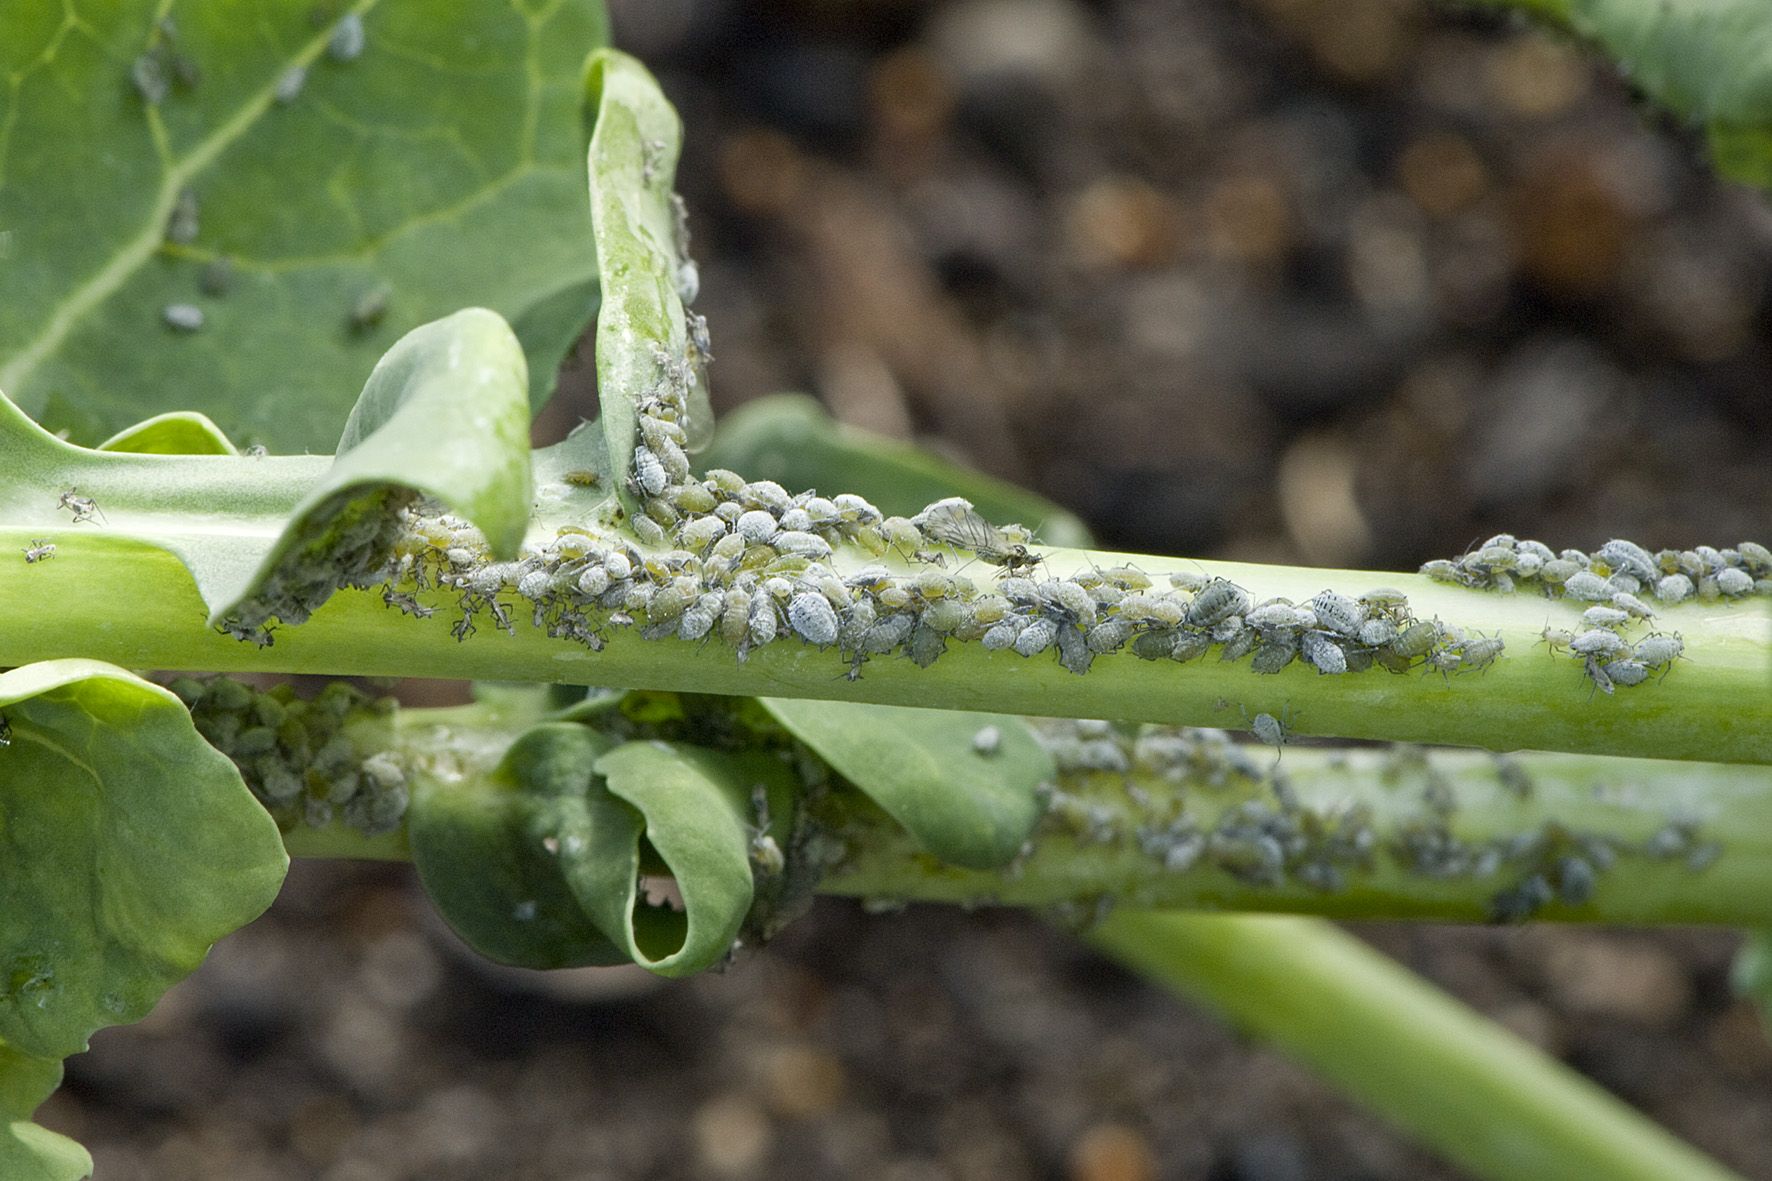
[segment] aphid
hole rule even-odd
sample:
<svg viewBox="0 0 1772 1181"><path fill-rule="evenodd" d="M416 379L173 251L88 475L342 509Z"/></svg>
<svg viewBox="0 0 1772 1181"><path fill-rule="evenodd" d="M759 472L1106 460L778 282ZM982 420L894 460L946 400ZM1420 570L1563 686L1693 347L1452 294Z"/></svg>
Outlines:
<svg viewBox="0 0 1772 1181"><path fill-rule="evenodd" d="M1593 555L1613 571L1626 573L1643 580L1653 580L1658 573L1654 560L1646 550L1634 543L1623 539L1614 539L1606 543Z"/></svg>
<svg viewBox="0 0 1772 1181"><path fill-rule="evenodd" d="M589 469L572 469L563 473L561 479L569 486L584 488L597 488L601 483L602 476L597 471Z"/></svg>
<svg viewBox="0 0 1772 1181"><path fill-rule="evenodd" d="M1585 566L1567 559L1559 558L1545 562L1539 571L1540 580L1551 585L1563 585L1569 578L1585 570Z"/></svg>
<svg viewBox="0 0 1772 1181"><path fill-rule="evenodd" d="M28 564L34 564L52 558L56 551L56 545L46 539L32 538L28 547L23 550L25 559Z"/></svg>
<svg viewBox="0 0 1772 1181"><path fill-rule="evenodd" d="M1596 605L1585 610L1581 617L1584 624L1589 628L1602 628L1615 629L1628 622L1631 617L1630 613L1610 606Z"/></svg>
<svg viewBox="0 0 1772 1181"><path fill-rule="evenodd" d="M690 551L699 552L707 548L727 533L727 525L716 516L708 515L693 518L683 524L677 534L679 544Z"/></svg>
<svg viewBox="0 0 1772 1181"><path fill-rule="evenodd" d="M637 488L650 496L657 496L662 493L667 484L665 469L657 454L643 443L635 447L633 455L633 479Z"/></svg>
<svg viewBox="0 0 1772 1181"><path fill-rule="evenodd" d="M691 641L701 639L710 632L721 615L724 605L724 595L718 591L710 591L701 595L683 614L679 622L677 635L681 639Z"/></svg>
<svg viewBox="0 0 1772 1181"><path fill-rule="evenodd" d="M1232 615L1244 615L1250 607L1250 596L1243 588L1227 579L1215 579L1204 587L1190 604L1186 616L1186 623L1196 627L1209 627L1222 621Z"/></svg>
<svg viewBox="0 0 1772 1181"><path fill-rule="evenodd" d="M1298 626L1298 614L1290 602L1283 599L1274 599L1262 604L1250 611L1243 621L1249 626L1262 631L1285 628L1290 629Z"/></svg>
<svg viewBox="0 0 1772 1181"><path fill-rule="evenodd" d="M1564 584L1564 593L1570 597L1591 602L1608 602L1616 591L1607 581L1591 571L1582 570L1570 576Z"/></svg>
<svg viewBox="0 0 1772 1181"><path fill-rule="evenodd" d="M1073 581L1050 579L1039 584L1038 590L1041 597L1052 607L1068 615L1079 624L1085 626L1092 624L1097 617L1095 603L1086 590Z"/></svg>
<svg viewBox="0 0 1772 1181"><path fill-rule="evenodd" d="M1319 675L1338 675L1346 672L1348 668L1346 656L1342 649L1320 631L1305 632L1301 640L1301 649L1305 660L1318 670Z"/></svg>
<svg viewBox="0 0 1772 1181"><path fill-rule="evenodd" d="M1463 575L1456 563L1446 559L1434 559L1422 565L1418 572L1437 581L1448 582L1463 582Z"/></svg>
<svg viewBox="0 0 1772 1181"><path fill-rule="evenodd" d="M232 288L234 276L232 264L225 258L218 258L206 263L199 275L198 286L202 293L213 298L225 297Z"/></svg>
<svg viewBox="0 0 1772 1181"><path fill-rule="evenodd" d="M198 200L193 190L182 189L168 218L165 240L176 245L187 245L195 241L200 231L200 212Z"/></svg>
<svg viewBox="0 0 1772 1181"><path fill-rule="evenodd" d="M137 57L131 65L130 76L132 84L143 101L149 105L156 105L164 100L168 92L168 85L163 66L158 56L150 52Z"/></svg>
<svg viewBox="0 0 1772 1181"><path fill-rule="evenodd" d="M1741 559L1751 572L1762 575L1772 574L1772 550L1758 543L1743 541L1736 547Z"/></svg>
<svg viewBox="0 0 1772 1181"><path fill-rule="evenodd" d="M1378 647L1391 643L1399 634L1396 623L1388 616L1376 616L1363 622L1359 628L1358 638L1361 643L1371 647Z"/></svg>
<svg viewBox="0 0 1772 1181"><path fill-rule="evenodd" d="M1036 617L1028 622L1016 637L1013 645L1015 652L1024 657L1031 657L1047 649L1057 638L1058 626L1053 620L1043 617Z"/></svg>
<svg viewBox="0 0 1772 1181"><path fill-rule="evenodd" d="M1290 732L1286 721L1269 713L1263 712L1258 714L1249 722L1251 731L1260 742L1279 750L1290 741Z"/></svg>
<svg viewBox="0 0 1772 1181"><path fill-rule="evenodd" d="M896 614L879 621L867 630L858 647L863 653L881 654L892 651L909 636L916 624L915 618L907 614ZM1008 640L996 646L999 648L1011 647L1013 643L1013 632Z"/></svg>
<svg viewBox="0 0 1772 1181"><path fill-rule="evenodd" d="M774 641L778 633L778 618L775 606L768 594L756 594L751 597L748 627L748 640L746 646L740 648L739 657L742 663L751 648L764 646Z"/></svg>
<svg viewBox="0 0 1772 1181"><path fill-rule="evenodd" d="M1541 632L1541 640L1549 647L1552 652L1568 647L1575 637L1575 633L1568 629L1553 628L1548 622Z"/></svg>
<svg viewBox="0 0 1772 1181"><path fill-rule="evenodd" d="M327 47L328 54L334 61L349 62L358 58L365 48L366 36L361 15L353 11L341 18L335 27Z"/></svg>
<svg viewBox="0 0 1772 1181"><path fill-rule="evenodd" d="M1482 670L1492 665L1504 649L1505 643L1500 635L1485 637L1479 635L1465 641L1459 654L1462 667L1466 670Z"/></svg>
<svg viewBox="0 0 1772 1181"><path fill-rule="evenodd" d="M787 611L789 626L807 642L822 647L835 642L838 634L838 622L832 606L823 595L813 592L800 592L790 600Z"/></svg>
<svg viewBox="0 0 1772 1181"><path fill-rule="evenodd" d="M1597 689L1608 695L1614 694L1614 686L1606 667L1592 656L1585 657L1584 671Z"/></svg>
<svg viewBox="0 0 1772 1181"><path fill-rule="evenodd" d="M1683 654L1683 641L1678 634L1655 633L1639 641L1632 650L1632 658L1651 668L1659 668L1670 664Z"/></svg>
<svg viewBox="0 0 1772 1181"><path fill-rule="evenodd" d="M1382 610L1394 613L1407 607L1407 597L1402 591L1388 587L1378 587L1367 591L1360 595L1358 600L1360 604L1371 610Z"/></svg>
<svg viewBox="0 0 1772 1181"><path fill-rule="evenodd" d="M639 516L632 519L632 525L635 535L644 543L651 546L662 546L667 542L668 536L661 525L647 516Z"/></svg>
<svg viewBox="0 0 1772 1181"><path fill-rule="evenodd" d="M251 444L242 453L244 457L251 459L261 459L266 457L269 453L268 448L262 444Z"/></svg>
<svg viewBox="0 0 1772 1181"><path fill-rule="evenodd" d="M1067 623L1059 625L1056 637L1060 664L1075 675L1085 675L1092 664L1095 654L1090 648L1082 632L1074 625Z"/></svg>
<svg viewBox="0 0 1772 1181"><path fill-rule="evenodd" d="M830 556L832 552L830 544L815 534L809 532L785 530L776 534L769 544L782 554L790 554L817 560L821 560Z"/></svg>
<svg viewBox="0 0 1772 1181"><path fill-rule="evenodd" d="M1256 628L1239 625L1225 632L1226 637L1220 641L1222 645L1220 658L1221 662L1234 662L1241 659L1252 651L1262 638L1260 631ZM1208 646L1221 633L1215 630L1212 634L1202 636Z"/></svg>
<svg viewBox="0 0 1772 1181"><path fill-rule="evenodd" d="M412 594L396 591L389 587L384 589L382 597L385 605L399 608L402 614L409 615L419 618L431 618L435 613L434 609L420 603Z"/></svg>
<svg viewBox="0 0 1772 1181"><path fill-rule="evenodd" d="M1411 625L1400 633L1390 646L1390 650L1400 657L1410 660L1426 655L1438 641L1441 633L1439 625L1432 621L1422 621Z"/></svg>
<svg viewBox="0 0 1772 1181"><path fill-rule="evenodd" d="M80 523L96 518L104 522L104 516L93 499L79 494L77 489L71 487L61 492L57 505L57 509L66 509L73 513L73 523Z"/></svg>
<svg viewBox="0 0 1772 1181"><path fill-rule="evenodd" d="M1086 637L1089 648L1099 654L1111 653L1124 645L1131 636L1132 624L1123 619L1115 618L1099 622L1089 630Z"/></svg>
<svg viewBox="0 0 1772 1181"><path fill-rule="evenodd" d="M205 324L205 316L201 308L193 304L178 303L166 305L162 310L162 319L167 326L178 332L193 333L200 331Z"/></svg>
<svg viewBox="0 0 1772 1181"><path fill-rule="evenodd" d="M1739 597L1752 593L1754 589L1754 578L1745 571L1734 567L1727 567L1717 572L1715 577L1717 590L1722 594L1731 597Z"/></svg>
<svg viewBox="0 0 1772 1181"><path fill-rule="evenodd" d="M1184 663L1202 656L1210 647L1210 637L1195 631L1182 631L1176 638L1170 652L1171 659Z"/></svg>
<svg viewBox="0 0 1772 1181"><path fill-rule="evenodd" d="M273 96L278 103L287 105L295 101L304 89L307 73L306 68L299 66L292 66L279 76L274 87Z"/></svg>
<svg viewBox="0 0 1772 1181"><path fill-rule="evenodd" d="M950 497L929 506L912 521L932 540L976 553L981 559L1010 573L1030 569L1039 564L1041 559L1029 551L1026 545L1010 541L1003 532L980 515L967 500Z"/></svg>
<svg viewBox="0 0 1772 1181"><path fill-rule="evenodd" d="M1649 670L1645 664L1635 659L1615 659L1606 664L1605 669L1607 674L1615 684L1630 687L1642 684L1648 678Z"/></svg>
<svg viewBox="0 0 1772 1181"><path fill-rule="evenodd" d="M934 629L919 622L912 632L906 645L906 655L920 668L928 668L946 651L946 637Z"/></svg>
<svg viewBox="0 0 1772 1181"><path fill-rule="evenodd" d="M354 334L361 334L369 331L381 323L386 316L393 291L387 284L378 284L360 292L353 301L347 317L348 330Z"/></svg>
<svg viewBox="0 0 1772 1181"><path fill-rule="evenodd" d="M750 507L765 509L778 516L793 507L792 498L779 483L767 480L758 480L745 485L739 498Z"/></svg>
<svg viewBox="0 0 1772 1181"><path fill-rule="evenodd" d="M1580 634L1573 639L1569 646L1576 654L1586 657L1607 657L1617 654L1626 647L1626 642L1615 632L1602 628L1594 628Z"/></svg>
<svg viewBox="0 0 1772 1181"><path fill-rule="evenodd" d="M1015 646L1025 621L1022 617L1009 616L987 630L980 641L985 650L996 651L1008 649Z"/></svg>
<svg viewBox="0 0 1772 1181"><path fill-rule="evenodd" d="M1251 669L1258 674L1270 675L1279 673L1296 658L1299 652L1299 644L1297 640L1275 640L1263 644L1256 651L1251 662Z"/></svg>
<svg viewBox="0 0 1772 1181"><path fill-rule="evenodd" d="M725 591L722 597L721 610L718 626L721 639L730 646L736 648L743 644L748 635L751 604L751 596L748 590L741 588L733 588Z"/></svg>

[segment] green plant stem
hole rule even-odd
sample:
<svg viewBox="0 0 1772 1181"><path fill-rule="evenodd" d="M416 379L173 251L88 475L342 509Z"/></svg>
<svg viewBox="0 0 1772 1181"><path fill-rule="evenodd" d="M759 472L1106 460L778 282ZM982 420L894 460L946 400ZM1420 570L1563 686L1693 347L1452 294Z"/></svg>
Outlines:
<svg viewBox="0 0 1772 1181"><path fill-rule="evenodd" d="M603 652L545 636L515 603L516 633L507 637L482 616L478 633L459 643L450 636L452 597L435 593L436 618L400 617L373 592L340 592L304 626L280 628L268 649L243 644L204 627L206 612L182 566L166 552L81 527L60 529L56 559L27 566L20 557L0 579L0 665L77 655L147 668L467 678L608 685L756 696L794 696L1004 712L1239 727L1258 711L1284 715L1297 733L1513 749L1567 750L1730 762L1772 762L1772 613L1764 599L1667 609L1658 626L1684 634L1687 657L1666 678L1608 696L1593 693L1578 660L1551 654L1538 640L1545 622L1573 626L1578 604L1448 587L1418 576L1192 561L1091 551L1048 551L1047 570L1058 577L1084 567L1132 562L1155 574L1182 568L1235 579L1259 598L1279 594L1302 601L1327 586L1355 593L1384 582L1405 590L1417 615L1504 637L1505 655L1482 674L1396 676L1379 671L1324 677L1298 662L1274 677L1253 674L1246 661L1145 662L1124 651L1100 658L1085 677L1068 674L1048 653L1032 659L958 643L929 670L901 658L872 660L852 682L842 656L786 639L758 650L742 665L718 642L643 641L633 629L611 630ZM0 554L28 545L30 530L0 530ZM979 566L968 573L986 581L991 568Z"/></svg>
<svg viewBox="0 0 1772 1181"><path fill-rule="evenodd" d="M1290 912L1343 918L1478 921L1494 918L1509 892L1538 873L1555 882L1560 860L1598 841L1616 856L1610 868L1597 868L1590 898L1555 897L1532 914L1543 919L1611 923L1764 925L1772 915L1772 770L1566 755L1519 755L1533 785L1529 799L1519 799L1500 786L1489 759L1457 751L1432 756L1433 777L1455 810L1445 817L1424 803L1425 772L1387 773L1380 753L1290 750L1284 762L1296 805L1290 812L1273 803L1273 794L1182 786L1145 774L1066 777L1067 805L1048 814L1029 852L1007 872L987 873L933 863L903 832L862 806L851 808L832 824L850 854L820 885L825 892L876 899L1065 908L1115 904L1131 907ZM1142 847L1137 830L1153 813L1168 818L1179 805L1201 834L1225 831L1222 821L1247 815L1252 799L1256 821L1290 818L1307 832L1359 805L1370 809L1375 854L1366 868L1332 857L1342 876L1336 889L1299 870L1310 858L1289 859L1284 873L1267 878L1233 871L1243 850L1233 843L1218 857L1208 849L1180 871L1165 867L1161 854ZM1465 849L1511 850L1487 872L1454 858L1416 852L1442 821L1445 834ZM1689 846L1671 856L1649 854L1649 842L1681 820L1698 822Z"/></svg>
<svg viewBox="0 0 1772 1181"><path fill-rule="evenodd" d="M828 796L813 818L847 853L826 875L820 891L884 902L914 901L1055 908L1085 920L1104 905L1290 912L1349 918L1480 922L1494 917L1500 899L1537 875L1555 883L1564 857L1580 857L1593 876L1591 897L1552 897L1533 917L1582 922L1772 926L1772 769L1569 755L1525 755L1516 759L1525 787L1503 785L1494 759L1471 752L1435 752L1423 758L1302 748L1286 750L1281 769L1290 803L1281 803L1270 780L1217 773L1226 763L1216 756L1169 778L1144 765L1124 774L1072 770L1061 773L1052 805L1025 854L1003 871L969 870L937 862L866 798L847 789ZM520 694L482 704L439 710L403 710L374 724L412 775L470 781L487 773L538 715ZM1370 836L1368 858L1323 853L1321 844L1291 854L1278 874L1252 873L1238 861L1249 850L1232 837L1253 822L1309 833L1333 831L1350 816L1361 816ZM402 830L369 839L337 827L297 828L284 835L292 855L400 859L408 855ZM1147 834L1164 829L1195 834L1201 846L1186 866L1171 862ZM1672 827L1684 834L1684 844L1652 849ZM1334 884L1308 871L1313 862L1334 867ZM1273 754L1257 747L1252 757L1265 774ZM1483 849L1496 851L1491 864L1478 865ZM1421 837L1440 839L1423 853Z"/></svg>
<svg viewBox="0 0 1772 1181"><path fill-rule="evenodd" d="M1121 911L1095 929L1088 939L1113 959L1220 1014L1233 1025L1293 1056L1415 1138L1481 1178L1527 1181L1657 1181L1723 1178L1734 1176L1598 1088L1359 942L1322 922L1269 916L1217 916Z"/></svg>

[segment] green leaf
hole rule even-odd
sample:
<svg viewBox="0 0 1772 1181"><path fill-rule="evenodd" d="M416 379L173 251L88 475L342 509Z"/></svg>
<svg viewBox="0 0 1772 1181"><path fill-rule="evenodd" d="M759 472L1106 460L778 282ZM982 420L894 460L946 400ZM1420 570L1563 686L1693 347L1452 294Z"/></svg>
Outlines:
<svg viewBox="0 0 1772 1181"><path fill-rule="evenodd" d="M500 317L483 309L469 309L415 329L396 342L372 373L343 431L337 457L140 454L79 448L50 435L4 399L0 399L0 519L56 541L108 545L145 542L175 553L190 571L215 623L233 619L245 631L272 614L295 624L336 588L370 573L384 554L360 548L364 570L353 570L337 558L346 537L388 527L400 499L418 493L434 497L482 529L497 554L514 554L527 526L531 497L524 361L518 342ZM97 504L96 516L79 522L58 500L70 488Z"/></svg>
<svg viewBox="0 0 1772 1181"><path fill-rule="evenodd" d="M13 79L0 104L0 228L11 232L11 256L0 269L0 387L43 420L93 442L156 410L202 408L235 437L257 437L284 449L323 449L380 353L403 332L471 304L495 309L515 325L528 355L532 405L547 399L560 360L596 309L595 258L586 245L581 101L584 56L606 40L605 14L598 0L497 0L440 6L359 0L346 6L268 0L249 14L192 0L118 0L72 15L51 0L24 0L8 5L0 73ZM327 53L333 28L315 15L361 13L365 47L352 61ZM202 311L201 329L181 332L167 323L166 308L187 303Z"/></svg>
<svg viewBox="0 0 1772 1181"><path fill-rule="evenodd" d="M1737 954L1732 970L1732 981L1737 993L1749 999L1759 1010L1769 1032L1772 1032L1772 931L1750 931Z"/></svg>
<svg viewBox="0 0 1772 1181"><path fill-rule="evenodd" d="M691 367L679 273L683 263L672 186L681 143L682 124L650 74L633 57L608 49L592 56L586 72L587 106L595 112L588 162L592 219L603 297L598 314L596 356L602 427L618 493L625 498L641 404L683 381L689 382L686 430L692 451L705 445L713 430L706 378Z"/></svg>
<svg viewBox="0 0 1772 1181"><path fill-rule="evenodd" d="M407 820L413 857L422 885L444 919L473 949L499 962L537 969L623 963L628 959L584 912L562 873L562 855L575 855L578 846L561 846L558 831L580 821L597 759L614 741L581 726L558 722L532 728L513 744L490 774L416 778Z"/></svg>
<svg viewBox="0 0 1772 1181"><path fill-rule="evenodd" d="M189 455L238 455L238 450L222 431L205 415L192 411L178 411L158 415L124 429L98 445L97 450L143 454Z"/></svg>
<svg viewBox="0 0 1772 1181"><path fill-rule="evenodd" d="M972 502L981 514L997 524L1019 522L1034 528L1043 544L1082 547L1091 543L1087 527L1072 514L1032 492L936 456L917 447L834 421L814 399L801 395L778 395L753 401L723 418L714 442L702 458L706 466L731 469L750 479L771 479L793 490L816 488L828 495L846 491L864 496L889 515L910 516L945 496L961 496Z"/></svg>
<svg viewBox="0 0 1772 1181"><path fill-rule="evenodd" d="M0 748L0 979L0 1038L27 1055L56 1059L81 1051L94 1030L143 1017L164 991L196 967L214 941L257 917L275 897L288 863L276 825L250 794L232 762L200 739L185 708L171 693L111 666L81 659L32 664L0 675L0 711L11 730L11 744Z"/></svg>
<svg viewBox="0 0 1772 1181"><path fill-rule="evenodd" d="M565 861L566 877L590 914L640 965L666 976L687 976L717 964L730 950L753 900L753 877L749 858L752 789L760 786L775 799L792 790L784 764L761 754L725 754L678 743L626 742L598 760L596 769L606 780L607 794L591 793L584 832L591 842L584 857ZM672 873L682 898L683 910L647 905L638 892L642 835Z"/></svg>
<svg viewBox="0 0 1772 1181"><path fill-rule="evenodd" d="M1042 811L1038 787L1055 781L1057 768L1023 721L1010 716L809 700L763 699L763 706L784 726L902 825L926 851L949 864L988 870L1010 862L1029 837ZM978 734L988 726L998 731L995 751L982 754Z"/></svg>
<svg viewBox="0 0 1772 1181"><path fill-rule="evenodd" d="M60 1061L29 1056L0 1041L0 1176L13 1181L70 1181L91 1175L93 1165L89 1154L74 1141L30 1122L31 1115L59 1085L63 1071Z"/></svg>

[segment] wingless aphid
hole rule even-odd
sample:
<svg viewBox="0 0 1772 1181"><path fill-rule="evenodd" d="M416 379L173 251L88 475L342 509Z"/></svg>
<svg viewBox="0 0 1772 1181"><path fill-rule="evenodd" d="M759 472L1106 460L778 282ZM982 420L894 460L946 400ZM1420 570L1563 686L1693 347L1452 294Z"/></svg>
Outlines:
<svg viewBox="0 0 1772 1181"><path fill-rule="evenodd" d="M34 538L23 551L27 564L34 564L52 558L56 551L56 545L46 539Z"/></svg>

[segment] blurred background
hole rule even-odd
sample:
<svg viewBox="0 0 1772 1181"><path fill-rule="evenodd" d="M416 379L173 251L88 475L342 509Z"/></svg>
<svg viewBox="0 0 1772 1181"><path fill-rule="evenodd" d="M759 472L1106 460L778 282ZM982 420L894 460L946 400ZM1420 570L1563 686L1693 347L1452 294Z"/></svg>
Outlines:
<svg viewBox="0 0 1772 1181"><path fill-rule="evenodd" d="M1772 206L1710 177L1696 139L1638 106L1610 72L1518 25L1407 0L613 0L618 42L657 69L690 129L680 183L691 209L720 410L787 389L815 394L838 419L923 444L1036 489L1080 514L1108 546L1173 554L1404 570L1500 529L1585 548L1620 534L1650 546L1731 543L1772 533ZM142 1025L101 1032L40 1118L92 1147L102 1179L809 1178L1285 1181L1453 1176L1288 1063L1114 969L1032 917L919 910L876 916L834 900L725 974L669 985L623 970L542 975L492 969L457 951L401 868L300 864L271 915L230 939ZM1772 1046L1727 983L1732 934L1383 926L1359 933L1751 1177L1772 1178ZM595 407L587 344L536 431L553 438Z"/></svg>

